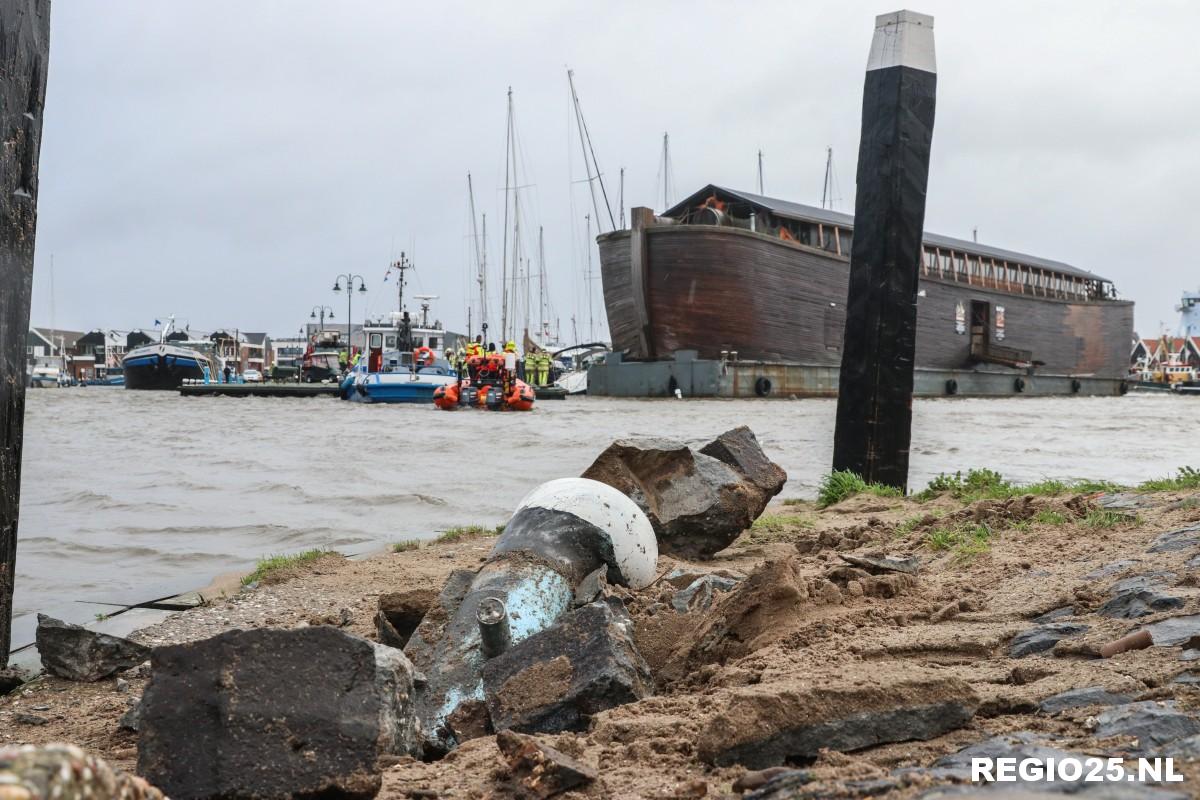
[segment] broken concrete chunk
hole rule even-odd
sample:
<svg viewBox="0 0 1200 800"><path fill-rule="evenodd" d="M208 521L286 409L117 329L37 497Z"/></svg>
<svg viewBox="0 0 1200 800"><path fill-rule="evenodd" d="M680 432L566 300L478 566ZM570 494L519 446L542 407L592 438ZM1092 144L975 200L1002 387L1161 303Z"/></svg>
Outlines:
<svg viewBox="0 0 1200 800"><path fill-rule="evenodd" d="M608 565L602 565L582 579L575 590L574 605L579 606L586 605L600 598L608 586L607 577Z"/></svg>
<svg viewBox="0 0 1200 800"><path fill-rule="evenodd" d="M617 440L599 455L582 476L611 485L634 500L651 520L661 552L688 558L705 558L728 546L747 528L779 491L787 475L765 457L749 429L741 428L723 434L704 448L715 455L694 450L681 442L663 439Z"/></svg>
<svg viewBox="0 0 1200 800"><path fill-rule="evenodd" d="M698 743L698 754L705 761L722 767L737 763L755 769L778 765L786 761L817 756L820 750L852 751L885 743L929 739L967 724L980 702L970 686L961 679L943 676L914 678L898 673L885 673L867 682L826 683L814 686L802 683L778 686L766 685L738 689L713 698L714 713L704 724Z"/></svg>
<svg viewBox="0 0 1200 800"><path fill-rule="evenodd" d="M1138 740L1140 749L1145 752L1152 752L1179 739L1200 734L1200 720L1179 711L1172 700L1164 703L1146 701L1122 705L1104 712L1097 716L1097 725L1093 733L1096 738L1116 736L1132 737Z"/></svg>
<svg viewBox="0 0 1200 800"><path fill-rule="evenodd" d="M1166 532L1157 536L1148 549L1152 553L1172 552L1196 548L1200 548L1200 525L1192 525L1177 530Z"/></svg>
<svg viewBox="0 0 1200 800"><path fill-rule="evenodd" d="M22 685L27 679L24 672L14 667L0 669L0 696L7 694Z"/></svg>
<svg viewBox="0 0 1200 800"><path fill-rule="evenodd" d="M38 613L38 624L36 632L36 643L44 668L51 674L68 680L94 682L139 664L150 656L149 648L129 640L97 632Z"/></svg>
<svg viewBox="0 0 1200 800"><path fill-rule="evenodd" d="M62 800L164 800L163 793L143 779L114 768L101 759L86 753L76 745L60 744L0 746L0 796L8 800L29 800L47 798Z"/></svg>
<svg viewBox="0 0 1200 800"><path fill-rule="evenodd" d="M1070 709L1089 706L1108 706L1125 704L1131 701L1130 697L1109 692L1101 687L1089 687L1069 690L1044 699L1039 705L1040 710L1046 713L1057 713Z"/></svg>
<svg viewBox="0 0 1200 800"><path fill-rule="evenodd" d="M400 650L378 645L327 625L295 629L232 630L207 640L154 649L151 678L142 697L137 771L175 798L267 799L300 796L372 798L382 785L377 760L385 754L416 754L417 732L411 702L412 666Z"/></svg>
<svg viewBox="0 0 1200 800"><path fill-rule="evenodd" d="M840 558L847 563L876 575L892 572L917 575L919 570L919 559L915 556L879 556L840 554Z"/></svg>
<svg viewBox="0 0 1200 800"><path fill-rule="evenodd" d="M1045 624L1059 621L1074 616L1074 608L1071 606L1063 606L1052 610L1033 618L1031 621L1037 624Z"/></svg>
<svg viewBox="0 0 1200 800"><path fill-rule="evenodd" d="M1089 626L1076 623L1057 622L1039 626L1015 635L1009 645L1009 657L1018 658L1053 649L1060 640L1081 634L1089 630Z"/></svg>
<svg viewBox="0 0 1200 800"><path fill-rule="evenodd" d="M1131 588L1125 591L1119 592L1097 609L1097 614L1107 617L1125 619L1134 619L1159 612L1183 607L1183 600L1177 596L1169 595L1152 588Z"/></svg>
<svg viewBox="0 0 1200 800"><path fill-rule="evenodd" d="M781 491L787 479L786 473L781 467L770 460L762 450L753 431L746 425L725 432L700 449L700 453L715 458L732 467L762 491L764 495L762 506L755 515L761 514L768 501Z"/></svg>
<svg viewBox="0 0 1200 800"><path fill-rule="evenodd" d="M552 626L532 636L486 662L482 672L484 694L495 730L513 729L525 732L553 732L585 729L595 713L643 698L653 693L649 669L633 642L632 623L619 600L595 602L566 614Z"/></svg>
<svg viewBox="0 0 1200 800"><path fill-rule="evenodd" d="M1143 627L1142 630L1149 631L1155 646L1172 646L1187 645L1192 638L1200 635L1200 615L1183 615L1167 618Z"/></svg>
<svg viewBox="0 0 1200 800"><path fill-rule="evenodd" d="M496 744L508 765L512 779L517 783L522 793L537 798L548 798L558 794L596 781L597 772L588 766L547 745L542 744L532 737L511 731L502 731L496 735Z"/></svg>
<svg viewBox="0 0 1200 800"><path fill-rule="evenodd" d="M738 581L713 574L709 574L699 578L685 588L676 593L671 600L672 607L679 613L686 613L697 610L706 610L712 606L715 591L726 592L737 586Z"/></svg>

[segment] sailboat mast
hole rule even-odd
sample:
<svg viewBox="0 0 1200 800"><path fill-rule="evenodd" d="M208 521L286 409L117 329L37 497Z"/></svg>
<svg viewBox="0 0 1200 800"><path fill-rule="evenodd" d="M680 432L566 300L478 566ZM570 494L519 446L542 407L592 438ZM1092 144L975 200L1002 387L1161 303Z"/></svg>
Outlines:
<svg viewBox="0 0 1200 800"><path fill-rule="evenodd" d="M475 264L476 272L475 279L478 285L479 319L481 323L487 321L486 300L486 280L483 251L480 244L479 232L476 223L476 212L471 174L467 172L472 238L474 245Z"/></svg>
<svg viewBox="0 0 1200 800"><path fill-rule="evenodd" d="M505 175L504 216L502 254L502 276L501 287L502 291L501 324L501 337L507 339L508 313L508 238L510 175L510 157L513 122L512 90L509 86L507 94L507 117L505 154L506 158Z"/></svg>
<svg viewBox="0 0 1200 800"><path fill-rule="evenodd" d="M593 182L599 183L600 188L605 204L611 228L615 230L616 226L611 207L598 163L596 159L589 132L581 108L573 80L573 70L568 69L568 82L575 114L581 149L587 174L587 181L592 199L594 212L600 225L598 203Z"/></svg>
<svg viewBox="0 0 1200 800"><path fill-rule="evenodd" d="M664 210L670 207L669 196L669 179L670 171L669 148L669 134L664 131L663 138L663 208Z"/></svg>
<svg viewBox="0 0 1200 800"><path fill-rule="evenodd" d="M590 215L585 215L586 229L587 268L585 281L588 303L589 325L589 341L594 341L595 337L594 312L593 299L593 284L591 252L592 239L590 231Z"/></svg>
<svg viewBox="0 0 1200 800"><path fill-rule="evenodd" d="M481 328L487 325L489 321L487 299L487 236L486 213L481 215L481 255L479 285L481 308Z"/></svg>
<svg viewBox="0 0 1200 800"><path fill-rule="evenodd" d="M764 192L763 167L763 154L761 148L757 154L757 163L758 171L757 169L758 181L758 193L763 196Z"/></svg>
<svg viewBox="0 0 1200 800"><path fill-rule="evenodd" d="M625 167L620 167L619 188L619 213L620 221L619 228L623 230L625 226L624 185L625 181Z"/></svg>
<svg viewBox="0 0 1200 800"><path fill-rule="evenodd" d="M538 248L539 254L539 334L543 339L543 344L547 336L546 323L546 285L543 228L539 226Z"/></svg>
<svg viewBox="0 0 1200 800"><path fill-rule="evenodd" d="M830 145L827 148L827 159L822 194L822 209L827 208L826 202L828 197L828 208L832 209L832 149Z"/></svg>

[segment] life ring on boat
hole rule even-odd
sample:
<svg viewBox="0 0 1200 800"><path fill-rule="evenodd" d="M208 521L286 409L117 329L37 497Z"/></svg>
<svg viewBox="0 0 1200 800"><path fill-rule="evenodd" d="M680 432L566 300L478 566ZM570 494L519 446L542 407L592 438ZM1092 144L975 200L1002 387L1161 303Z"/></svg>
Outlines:
<svg viewBox="0 0 1200 800"><path fill-rule="evenodd" d="M1074 377L1071 381L1071 390L1073 394L1077 394L1081 391L1082 385L1081 381Z"/></svg>
<svg viewBox="0 0 1200 800"><path fill-rule="evenodd" d="M758 378L755 383L754 388L755 394L759 397L765 397L769 396L772 390L772 383L769 378L764 376Z"/></svg>
<svg viewBox="0 0 1200 800"><path fill-rule="evenodd" d="M414 363L426 366L433 365L436 359L435 353L428 347L423 346L414 349Z"/></svg>
<svg viewBox="0 0 1200 800"><path fill-rule="evenodd" d="M1025 379L1021 377L1017 377L1014 382L1014 388L1017 393L1021 393L1025 391L1026 385Z"/></svg>
<svg viewBox="0 0 1200 800"><path fill-rule="evenodd" d="M951 378L946 380L945 385L945 390L946 394L952 396L957 394L958 390L958 384L956 379Z"/></svg>

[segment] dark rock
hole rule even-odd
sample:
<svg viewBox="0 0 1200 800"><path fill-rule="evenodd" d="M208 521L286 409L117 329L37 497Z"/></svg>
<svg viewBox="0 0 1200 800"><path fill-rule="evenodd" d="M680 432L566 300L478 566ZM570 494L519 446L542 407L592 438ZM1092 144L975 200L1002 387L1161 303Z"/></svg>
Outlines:
<svg viewBox="0 0 1200 800"><path fill-rule="evenodd" d="M715 591L727 592L737 586L738 581L732 579L710 574L697 579L686 588L681 590L674 595L671 601L672 606L678 613L686 613L696 610L706 610L711 607Z"/></svg>
<svg viewBox="0 0 1200 800"><path fill-rule="evenodd" d="M1160 588L1172 581L1177 577L1175 573L1163 571L1155 571L1125 578L1114 583L1110 588L1109 593L1114 595L1145 588Z"/></svg>
<svg viewBox="0 0 1200 800"><path fill-rule="evenodd" d="M1094 500L1102 508L1113 510L1135 510L1155 508L1159 504L1151 496L1130 492L1117 492L1113 493L1105 493Z"/></svg>
<svg viewBox="0 0 1200 800"><path fill-rule="evenodd" d="M693 450L681 442L663 439L617 440L604 451L581 476L607 483L633 499L646 514L654 528L661 553L690 558L706 558L729 545L748 527L782 486L785 475L762 454L750 430L741 427L722 435L704 448L718 456Z"/></svg>
<svg viewBox="0 0 1200 800"><path fill-rule="evenodd" d="M16 712L13 717L14 721L19 724L33 726L40 726L48 724L49 720L47 718L37 715L24 712Z"/></svg>
<svg viewBox="0 0 1200 800"><path fill-rule="evenodd" d="M1121 560L1106 564L1084 575L1083 578L1087 580L1095 580L1112 576L1128 569L1139 563L1139 560L1133 559Z"/></svg>
<svg viewBox="0 0 1200 800"><path fill-rule="evenodd" d="M430 589L416 589L407 591L381 594L378 599L378 609L375 619L378 640L381 644L401 649L405 646L430 608L436 603L438 595Z"/></svg>
<svg viewBox="0 0 1200 800"><path fill-rule="evenodd" d="M1178 711L1172 700L1162 704L1152 701L1125 704L1101 713L1097 718L1097 725L1092 734L1097 738L1105 738L1113 736L1123 736L1137 738L1142 751L1150 752L1177 740L1200 733L1200 720Z"/></svg>
<svg viewBox="0 0 1200 800"><path fill-rule="evenodd" d="M1069 690L1044 699L1039 705L1040 710L1046 713L1055 713L1074 708L1089 706L1109 706L1130 703L1131 697L1111 693L1101 687L1089 687Z"/></svg>
<svg viewBox="0 0 1200 800"><path fill-rule="evenodd" d="M552 626L520 642L485 663L482 674L484 692L493 727L498 731L510 729L526 732L553 732L585 729L595 713L646 697L653 692L649 669L633 642L632 623L619 600L586 605L561 617Z"/></svg>
<svg viewBox="0 0 1200 800"><path fill-rule="evenodd" d="M1194 525L1161 534L1154 540L1147 551L1153 553L1171 552L1200 547L1200 525Z"/></svg>
<svg viewBox="0 0 1200 800"><path fill-rule="evenodd" d="M149 648L129 640L97 632L38 613L38 625L36 631L36 644L44 668L51 674L68 680L94 682L141 663L151 656Z"/></svg>
<svg viewBox="0 0 1200 800"><path fill-rule="evenodd" d="M123 730L138 732L140 728L141 708L141 698L131 698L126 711L121 717L118 722L118 727Z"/></svg>
<svg viewBox="0 0 1200 800"><path fill-rule="evenodd" d="M1198 555L1193 557L1186 562L1186 566L1190 568L1200 568L1200 555Z"/></svg>
<svg viewBox="0 0 1200 800"><path fill-rule="evenodd" d="M1176 646L1185 644L1194 636L1200 636L1200 615L1183 615L1168 618L1142 627L1150 633L1155 646Z"/></svg>
<svg viewBox="0 0 1200 800"><path fill-rule="evenodd" d="M372 643L331 626L288 629L232 630L207 640L154 649L151 678L143 695L140 718L138 773L172 797L199 799L320 797L371 798L382 786L377 760L384 754L414 754L417 748L416 721L411 711L412 666L400 650Z"/></svg>
<svg viewBox="0 0 1200 800"><path fill-rule="evenodd" d="M1011 640L1009 650L1010 657L1018 658L1052 649L1060 640L1082 634L1088 630L1089 626L1076 623L1057 622L1036 627L1018 634Z"/></svg>
<svg viewBox="0 0 1200 800"><path fill-rule="evenodd" d="M1177 675L1171 683L1195 686L1200 685L1200 674L1189 671Z"/></svg>
<svg viewBox="0 0 1200 800"><path fill-rule="evenodd" d="M549 746L540 743L532 737L511 731L502 731L496 735L496 744L507 763L512 779L522 791L517 793L538 798L548 798L560 793L591 783L596 779L597 773L594 769Z"/></svg>
<svg viewBox="0 0 1200 800"><path fill-rule="evenodd" d="M780 686L760 685L738 689L704 700L714 711L702 729L697 746L701 760L721 767L737 763L756 769L819 755L820 750L851 751L892 742L930 739L967 724L980 702L970 686L959 678L947 677L912 678L900 672L883 672L868 681L825 682L815 685L804 683Z"/></svg>
<svg viewBox="0 0 1200 800"><path fill-rule="evenodd" d="M607 574L609 568L607 564L603 564L583 578L575 588L574 605L579 606L586 605L600 598L608 587Z"/></svg>
<svg viewBox="0 0 1200 800"><path fill-rule="evenodd" d="M404 651L416 670L422 673L431 673L439 666L434 663L435 644L443 637L446 626L457 612L467 594L476 575L474 571L462 569L452 571L433 605L427 612L405 646Z"/></svg>
<svg viewBox="0 0 1200 800"><path fill-rule="evenodd" d="M25 673L17 668L0 669L0 696L7 694L19 687L27 680Z"/></svg>
<svg viewBox="0 0 1200 800"><path fill-rule="evenodd" d="M1034 618L1032 622L1041 625L1059 621L1074 616L1074 608L1071 606L1064 606L1047 612Z"/></svg>
<svg viewBox="0 0 1200 800"><path fill-rule="evenodd" d="M765 509L767 502L781 491L787 479L786 472L766 456L751 429L743 425L725 432L700 449L700 453L715 458L732 467L764 493L763 506L754 514L755 518Z"/></svg>
<svg viewBox="0 0 1200 800"><path fill-rule="evenodd" d="M1167 757L1182 758L1190 760L1200 758L1200 735L1195 735L1176 740L1163 750L1162 755Z"/></svg>
<svg viewBox="0 0 1200 800"><path fill-rule="evenodd" d="M840 558L848 564L863 569L872 574L880 574L888 572L896 572L913 575L917 575L919 568L919 559L915 556L902 557L894 556L877 557L847 554L841 554Z"/></svg>
<svg viewBox="0 0 1200 800"><path fill-rule="evenodd" d="M1134 588L1117 594L1097 609L1097 614L1110 618L1133 619L1164 611L1182 607L1184 601L1176 596L1165 594L1153 588L1136 589Z"/></svg>
<svg viewBox="0 0 1200 800"><path fill-rule="evenodd" d="M745 800L827 800L831 798L846 800L874 797L887 794L904 787L902 779L891 777L831 782L823 781L814 783L810 771L793 769L767 783L759 789L745 796Z"/></svg>

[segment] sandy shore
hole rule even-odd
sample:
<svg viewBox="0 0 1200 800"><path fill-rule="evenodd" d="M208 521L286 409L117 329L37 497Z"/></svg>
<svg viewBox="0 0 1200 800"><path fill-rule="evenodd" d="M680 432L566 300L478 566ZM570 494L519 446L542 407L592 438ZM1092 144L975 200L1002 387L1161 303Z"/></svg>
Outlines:
<svg viewBox="0 0 1200 800"><path fill-rule="evenodd" d="M925 772L897 781L898 767L927 767L944 755L998 734L1032 730L1067 750L1092 754L1134 753L1146 743L1095 737L1097 708L1084 706L1049 714L1039 703L1066 690L1099 687L1134 701L1174 701L1179 712L1196 716L1200 695L1181 646L1155 646L1105 659L1096 656L1098 646L1163 618L1200 613L1199 544L1162 548L1160 535L1200 522L1200 492L1136 493L1117 500L1075 494L966 502L944 496L926 501L858 495L821 511L811 504L776 505L715 560L689 565L663 556L657 568L662 575L679 566L749 577L707 609L679 614L669 603L678 589L664 580L627 598L639 647L655 673L657 696L595 715L590 731L539 737L599 770L600 780L574 796L667 798L729 795L746 767L710 765L714 725L733 725L724 735L739 736L738 719L714 718L714 710L748 688L789 697L827 687L887 686L887 680L937 680L949 688L967 685L978 698L977 712L965 725L928 741L889 744L851 753L824 752L805 766L816 788L845 786L847 781L890 779L894 785L881 796L916 797L935 779ZM372 639L379 594L441 585L453 569L478 567L491 549L488 536L476 536L354 561L330 555L267 584L171 617L130 637L151 646L201 639L232 628L333 624ZM44 676L0 702L0 743L70 741L132 771L136 761L136 734L118 728L118 721L144 688L146 669L138 668L120 678L82 685ZM499 761L494 736L469 741L442 761L427 764L402 758L385 769L382 797L486 797L493 791ZM1177 607L1132 619L1099 614L1124 581L1141 576L1141 584L1179 600ZM1088 629L1032 656L1012 658L1012 639L1050 612ZM867 575L846 563L842 555L911 554L920 558L919 575ZM1175 759L1189 786L1200 786L1200 765L1193 757ZM37 715L44 724L22 724L21 714Z"/></svg>

